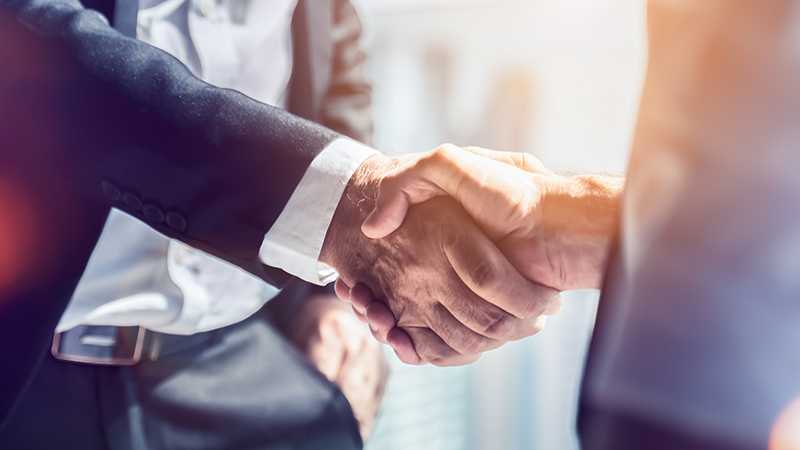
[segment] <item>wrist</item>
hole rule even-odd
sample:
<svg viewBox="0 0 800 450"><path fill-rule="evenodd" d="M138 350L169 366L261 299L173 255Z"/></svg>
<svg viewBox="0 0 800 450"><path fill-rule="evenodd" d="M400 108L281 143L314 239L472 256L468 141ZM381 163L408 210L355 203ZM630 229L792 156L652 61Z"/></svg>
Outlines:
<svg viewBox="0 0 800 450"><path fill-rule="evenodd" d="M389 169L395 165L395 159L379 154L366 159L352 175L342 195L327 232L319 257L320 261L334 267L344 276L343 268L363 265L367 266L371 257L364 247L363 243L366 239L360 231L361 224L374 207L381 178Z"/></svg>
<svg viewBox="0 0 800 450"><path fill-rule="evenodd" d="M544 284L561 290L591 288L599 288L602 282L611 241L616 229L623 183L621 177L587 176L567 176L549 175L541 182L542 190L540 218L538 223L533 254L538 255L530 265L527 275L531 279L540 280ZM542 255L547 257L541 262Z"/></svg>
<svg viewBox="0 0 800 450"><path fill-rule="evenodd" d="M619 211L624 184L624 179L620 177L593 175L576 175L574 176L558 176L550 182L542 201L542 228L565 237L570 237L593 243L596 248L606 248L615 232L619 218Z"/></svg>

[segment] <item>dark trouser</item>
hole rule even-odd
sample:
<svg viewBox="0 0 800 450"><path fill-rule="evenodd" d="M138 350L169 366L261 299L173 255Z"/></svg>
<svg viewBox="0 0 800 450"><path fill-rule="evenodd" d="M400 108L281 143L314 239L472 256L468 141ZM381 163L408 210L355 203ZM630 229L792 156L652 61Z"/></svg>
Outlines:
<svg viewBox="0 0 800 450"><path fill-rule="evenodd" d="M160 354L156 360L145 359L132 367L106 367L63 362L48 356L0 436L0 449L78 449L82 450L105 449L328 449L343 450L361 448L358 428L347 401L337 388L307 364L304 358L270 326L260 313L242 323L219 330L187 337L160 335Z"/></svg>

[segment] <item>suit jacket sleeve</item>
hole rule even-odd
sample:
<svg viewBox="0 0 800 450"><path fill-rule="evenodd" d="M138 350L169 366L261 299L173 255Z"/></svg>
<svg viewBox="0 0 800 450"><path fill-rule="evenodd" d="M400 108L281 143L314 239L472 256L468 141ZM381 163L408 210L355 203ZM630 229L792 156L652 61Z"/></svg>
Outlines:
<svg viewBox="0 0 800 450"><path fill-rule="evenodd" d="M253 100L237 92L216 88L194 77L184 66L166 53L115 31L101 14L84 8L78 0L24 0L0 2L0 11L13 19L3 29L3 60L19 62L18 70L1 77L3 95L25 114L2 114L17 123L10 129L22 127L50 137L46 142L23 142L29 170L44 171L43 162L58 162L59 177L67 180L80 200L116 207L142 219L162 233L226 259L273 283L277 281L258 259L258 249L266 231L276 219L313 157L338 135L329 130Z"/></svg>

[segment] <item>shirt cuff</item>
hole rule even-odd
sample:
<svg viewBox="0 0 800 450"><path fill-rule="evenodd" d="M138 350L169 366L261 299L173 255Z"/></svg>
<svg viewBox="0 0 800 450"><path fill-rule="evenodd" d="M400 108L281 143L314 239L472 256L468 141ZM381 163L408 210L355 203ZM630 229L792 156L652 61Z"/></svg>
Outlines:
<svg viewBox="0 0 800 450"><path fill-rule="evenodd" d="M319 285L325 285L335 280L338 275L333 268L319 261L319 257L326 234L341 197L352 175L365 160L379 152L367 146L346 138L339 138L332 142L314 158L277 220L267 232L259 252L260 259L264 264L281 269L308 282Z"/></svg>

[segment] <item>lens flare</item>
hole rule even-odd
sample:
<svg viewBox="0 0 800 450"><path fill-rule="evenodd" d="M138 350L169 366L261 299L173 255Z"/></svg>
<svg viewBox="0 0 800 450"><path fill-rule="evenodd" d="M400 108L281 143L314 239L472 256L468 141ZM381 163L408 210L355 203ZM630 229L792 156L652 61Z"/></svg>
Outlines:
<svg viewBox="0 0 800 450"><path fill-rule="evenodd" d="M31 261L31 245L35 232L33 228L32 217L29 204L25 200L22 190L17 188L5 180L0 180L0 292L5 292L19 282L28 269Z"/></svg>
<svg viewBox="0 0 800 450"><path fill-rule="evenodd" d="M773 427L770 435L769 450L800 450L800 398L797 398L784 409L778 417Z"/></svg>

